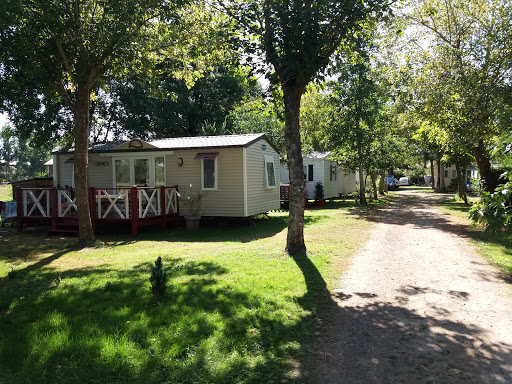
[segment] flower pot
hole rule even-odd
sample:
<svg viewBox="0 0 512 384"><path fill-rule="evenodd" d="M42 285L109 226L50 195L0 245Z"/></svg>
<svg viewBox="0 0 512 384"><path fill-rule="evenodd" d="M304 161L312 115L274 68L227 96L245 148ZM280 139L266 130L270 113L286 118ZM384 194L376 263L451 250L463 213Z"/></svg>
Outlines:
<svg viewBox="0 0 512 384"><path fill-rule="evenodd" d="M322 207L320 206L324 206L325 202L325 200L317 200L316 203L316 205Z"/></svg>
<svg viewBox="0 0 512 384"><path fill-rule="evenodd" d="M185 216L186 230L186 232L191 233L197 233L199 230L201 216Z"/></svg>

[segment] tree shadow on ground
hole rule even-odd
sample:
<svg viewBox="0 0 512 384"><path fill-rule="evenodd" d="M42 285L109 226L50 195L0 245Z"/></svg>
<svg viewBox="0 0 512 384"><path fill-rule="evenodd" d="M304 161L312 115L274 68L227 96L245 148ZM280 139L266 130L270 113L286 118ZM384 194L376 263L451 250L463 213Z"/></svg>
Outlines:
<svg viewBox="0 0 512 384"><path fill-rule="evenodd" d="M261 239L272 237L286 229L288 225L288 216L261 216L257 218L249 220L236 220L231 222L226 219L226 222L220 221L210 221L202 222L198 233L187 233L184 227L173 227L165 231L159 231L152 227L146 227L141 229L136 241L170 241L207 243L208 242L227 242L246 243ZM120 232L114 235L106 232L97 237L109 243L115 239L118 240L122 239L126 241L135 239L125 232ZM306 216L304 220L304 225L308 226L325 219L325 216L317 215L315 216Z"/></svg>
<svg viewBox="0 0 512 384"><path fill-rule="evenodd" d="M191 262L184 259L174 258L167 268L169 283L165 296L158 300L151 296L148 280L151 264L144 263L127 270L113 270L106 266L69 270L58 273L40 265L38 270L23 271L14 279L0 279L3 304L0 309L0 382L19 383L32 382L49 383L119 382L126 383L280 383L295 367L293 363L301 353L302 341L313 323L310 315L291 322L287 315L289 310L274 300L273 295L264 296L253 293L250 288L226 284L222 277L231 272L215 262Z"/></svg>
<svg viewBox="0 0 512 384"><path fill-rule="evenodd" d="M351 295L338 292L330 296L327 292L325 281L313 264L304 254L293 258L305 276L308 292L298 302L319 317L319 336L309 347L308 352L303 360L302 375L308 383L330 384L339 383L363 384L370 383L475 383L503 383L512 382L512 345L500 344L486 345L484 331L477 326L463 321L455 322L443 319L444 312L440 310L438 317L427 316L394 304L381 301L374 293L360 292L354 294L367 300L367 305L350 305ZM429 293L410 287L402 287L398 293L403 299L405 305L409 296ZM452 296L463 301L468 300L464 292L451 292Z"/></svg>
<svg viewBox="0 0 512 384"><path fill-rule="evenodd" d="M431 207L437 203L445 201L453 195L425 194L420 195L408 194L401 194L399 198L391 199L389 204L374 209L360 210L352 210L353 214L361 216L364 219L372 222L383 223L400 226L411 226L421 229L433 228L465 237L468 237L467 225L454 223L451 219L449 215L436 212L431 212Z"/></svg>

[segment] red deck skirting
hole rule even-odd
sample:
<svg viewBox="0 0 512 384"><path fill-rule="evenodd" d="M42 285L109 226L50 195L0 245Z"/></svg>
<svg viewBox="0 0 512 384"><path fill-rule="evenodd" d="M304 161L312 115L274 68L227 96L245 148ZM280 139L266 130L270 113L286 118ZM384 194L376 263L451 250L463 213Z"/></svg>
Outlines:
<svg viewBox="0 0 512 384"><path fill-rule="evenodd" d="M102 188L89 187L89 206L93 228L95 233L100 223L131 223L131 235L137 236L140 228L149 225L159 224L162 230L166 228L169 221L179 223L179 200L177 196L178 186L168 187L162 186L160 187ZM74 189L52 188L18 188L17 193L17 229L20 233L27 225L44 222L51 225L50 232L56 233L63 232L78 232L78 219L74 202L75 194ZM169 213L165 213L169 204L169 198L172 200ZM129 209L125 205L128 196L129 202ZM139 210L143 212L147 217L141 217ZM146 194L139 192L144 189ZM119 216L120 212L123 216Z"/></svg>

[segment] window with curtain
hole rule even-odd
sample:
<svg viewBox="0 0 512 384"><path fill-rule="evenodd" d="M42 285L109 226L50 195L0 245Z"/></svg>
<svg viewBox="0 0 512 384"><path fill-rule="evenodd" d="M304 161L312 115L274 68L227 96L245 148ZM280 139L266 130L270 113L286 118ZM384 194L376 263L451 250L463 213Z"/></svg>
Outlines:
<svg viewBox="0 0 512 384"><path fill-rule="evenodd" d="M202 184L202 189L217 189L216 180L216 158L214 159L202 159L202 179L203 186Z"/></svg>
<svg viewBox="0 0 512 384"><path fill-rule="evenodd" d="M275 173L274 160L273 156L265 155L264 161L265 173L265 188L273 188L276 186Z"/></svg>

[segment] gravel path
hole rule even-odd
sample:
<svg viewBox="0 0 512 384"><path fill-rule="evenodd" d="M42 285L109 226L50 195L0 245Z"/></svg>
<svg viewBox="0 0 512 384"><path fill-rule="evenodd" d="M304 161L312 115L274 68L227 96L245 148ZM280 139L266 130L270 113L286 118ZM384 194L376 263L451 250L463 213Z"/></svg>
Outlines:
<svg viewBox="0 0 512 384"><path fill-rule="evenodd" d="M306 368L309 383L409 383L512 383L512 289L486 261L480 257L449 218L435 210L433 202L443 197L411 190L403 190L399 199L390 205L380 217L371 237L355 257L353 263L341 280L333 298L336 303L331 315L322 320L323 326Z"/></svg>

